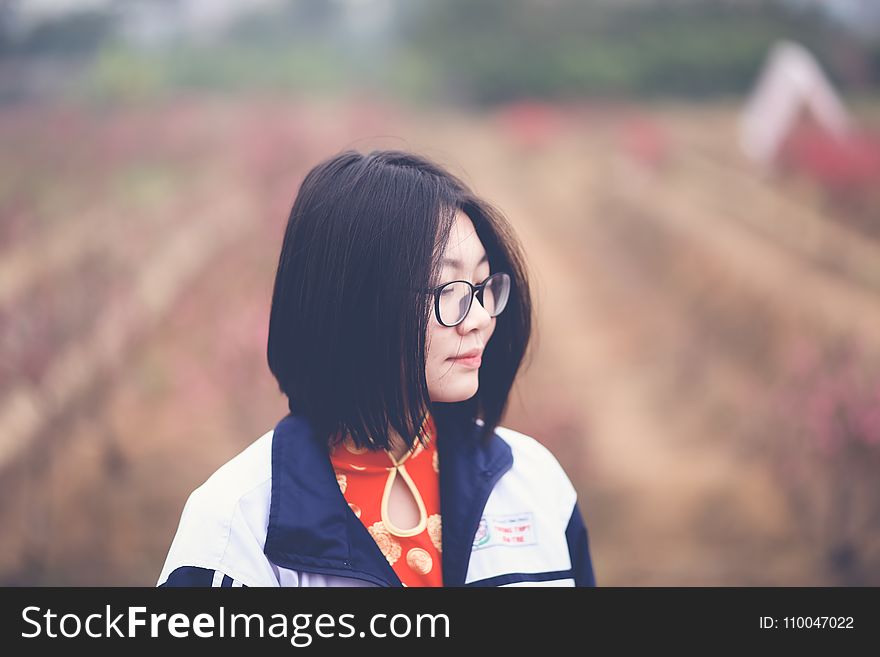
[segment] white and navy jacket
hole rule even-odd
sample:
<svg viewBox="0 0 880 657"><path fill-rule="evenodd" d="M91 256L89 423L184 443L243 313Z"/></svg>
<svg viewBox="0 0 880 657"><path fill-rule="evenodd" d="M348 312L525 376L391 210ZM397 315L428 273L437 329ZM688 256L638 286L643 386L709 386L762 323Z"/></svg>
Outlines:
<svg viewBox="0 0 880 657"><path fill-rule="evenodd" d="M402 586L400 580L359 518L349 508L338 485L325 447L313 439L310 422L291 414L225 464L189 496L157 585L167 586ZM479 439L482 420L452 427L438 438L442 527L442 565L444 586L595 586L587 533L572 484L553 455L535 439L504 427L497 427L488 444Z"/></svg>

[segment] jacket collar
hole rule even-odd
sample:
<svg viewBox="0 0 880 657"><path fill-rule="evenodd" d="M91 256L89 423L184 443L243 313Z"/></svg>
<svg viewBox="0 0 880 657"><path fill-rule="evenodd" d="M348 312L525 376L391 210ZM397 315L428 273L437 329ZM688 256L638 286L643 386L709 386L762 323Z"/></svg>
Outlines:
<svg viewBox="0 0 880 657"><path fill-rule="evenodd" d="M288 414L276 425L272 441L272 477L270 511L264 552L272 562L287 568L360 579L382 586L401 586L401 582L367 530L348 506L336 480L326 446L316 439L310 422L305 417ZM436 443L439 454L442 528L442 561L444 586L464 586L474 536L487 500L498 479L513 465L512 452L507 444L494 432L487 443L480 439L481 426L470 420L456 419L442 424Z"/></svg>

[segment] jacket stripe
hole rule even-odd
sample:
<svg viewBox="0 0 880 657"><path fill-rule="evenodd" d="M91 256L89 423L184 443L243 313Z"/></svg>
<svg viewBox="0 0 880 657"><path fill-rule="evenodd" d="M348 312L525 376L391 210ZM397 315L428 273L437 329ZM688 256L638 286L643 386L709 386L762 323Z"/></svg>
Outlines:
<svg viewBox="0 0 880 657"><path fill-rule="evenodd" d="M595 578L590 553L588 532L583 520L578 504L575 503L565 534L571 561L576 586L596 586Z"/></svg>
<svg viewBox="0 0 880 657"><path fill-rule="evenodd" d="M165 582L158 586L163 587L214 587L243 586L243 584L234 580L220 571L198 567L188 566L181 566L176 569L170 574Z"/></svg>
<svg viewBox="0 0 880 657"><path fill-rule="evenodd" d="M535 573L509 573L480 580L466 584L469 587L494 587L521 582L533 582L571 579L573 576L572 570L570 570Z"/></svg>

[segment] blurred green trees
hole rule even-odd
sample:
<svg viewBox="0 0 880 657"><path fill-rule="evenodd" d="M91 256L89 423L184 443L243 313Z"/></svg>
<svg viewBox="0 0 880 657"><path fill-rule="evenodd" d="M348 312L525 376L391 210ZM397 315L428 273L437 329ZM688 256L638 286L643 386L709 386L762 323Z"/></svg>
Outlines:
<svg viewBox="0 0 880 657"><path fill-rule="evenodd" d="M454 102L480 106L527 97L553 100L589 96L644 97L704 97L742 94L750 88L772 43L783 38L800 42L816 55L836 84L845 90L872 90L880 81L880 29L856 32L792 0L748 0L720 2L705 0L340 0L288 0L275 5L256 5L207 38L195 23L173 30L170 13L151 20L168 26L162 37L146 45L136 38L138 15L125 12L130 3L115 4L106 16L93 12L56 19L22 35L0 29L0 53L25 65L34 58L68 60L74 50L85 62L76 92L110 98L149 95L186 89L236 92L256 90L329 93L367 90L419 102ZM15 96L7 90L0 97Z"/></svg>

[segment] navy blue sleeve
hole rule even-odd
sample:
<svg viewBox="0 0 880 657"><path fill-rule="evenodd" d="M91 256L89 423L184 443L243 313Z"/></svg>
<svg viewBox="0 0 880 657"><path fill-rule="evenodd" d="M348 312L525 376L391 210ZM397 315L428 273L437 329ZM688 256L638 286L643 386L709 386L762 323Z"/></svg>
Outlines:
<svg viewBox="0 0 880 657"><path fill-rule="evenodd" d="M576 586L592 587L596 586L589 546L589 539L588 532L583 520L578 504L575 503L566 531L566 537Z"/></svg>
<svg viewBox="0 0 880 657"><path fill-rule="evenodd" d="M163 587L232 587L234 583L233 579L227 575L223 574L221 579L220 574L215 570L198 567L188 566L184 566L176 569L170 574L165 582L158 586Z"/></svg>

